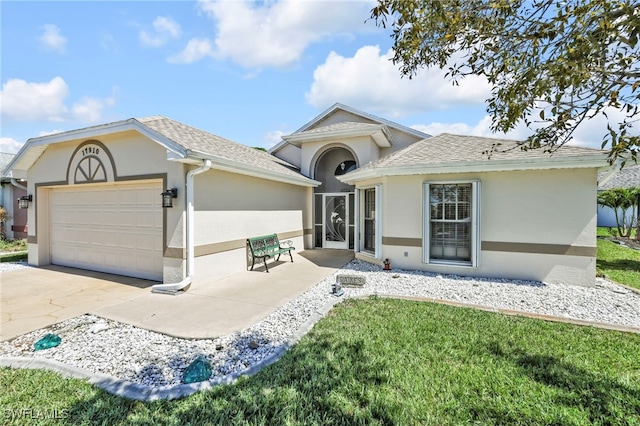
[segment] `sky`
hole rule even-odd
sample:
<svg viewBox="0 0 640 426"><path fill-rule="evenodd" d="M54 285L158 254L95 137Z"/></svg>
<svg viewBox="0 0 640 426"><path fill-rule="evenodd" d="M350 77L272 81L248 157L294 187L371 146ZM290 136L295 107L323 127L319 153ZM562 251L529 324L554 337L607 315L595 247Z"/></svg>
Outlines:
<svg viewBox="0 0 640 426"><path fill-rule="evenodd" d="M521 125L507 135L491 133L485 102L492 89L483 77L468 77L455 87L440 69L422 70L414 79L403 78L393 62L391 30L378 27L369 17L375 2L366 0L196 1L0 1L0 6L0 112L0 152L15 153L30 138L138 117L161 115L249 146L270 148L337 102L430 134L448 133L525 139L532 131ZM577 131L575 144L599 148L607 124L594 121Z"/></svg>

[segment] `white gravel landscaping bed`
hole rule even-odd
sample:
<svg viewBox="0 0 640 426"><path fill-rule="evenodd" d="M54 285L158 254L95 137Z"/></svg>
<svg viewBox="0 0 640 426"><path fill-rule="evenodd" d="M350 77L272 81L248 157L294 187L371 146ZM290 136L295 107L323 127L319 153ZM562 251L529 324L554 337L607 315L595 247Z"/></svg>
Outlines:
<svg viewBox="0 0 640 426"><path fill-rule="evenodd" d="M101 373L123 380L154 387L179 384L185 368L199 355L204 355L211 364L213 371L212 379L242 372L273 355L290 341L301 326L330 302L344 298L371 295L422 297L486 306L497 309L504 309L640 328L640 295L614 283L599 279L596 286L592 288L524 281L493 279L478 279L454 276L444 276L413 271L396 270L389 272L381 271L378 266L355 260L299 297L291 301L262 321L242 332L214 339L180 339L90 315L85 315L0 343L0 357L33 357L51 359L96 373ZM345 294L339 299L329 293L335 280L335 274L364 274L367 284L362 288L344 288ZM48 332L57 334L63 339L59 346L39 352L33 351L33 344Z"/></svg>

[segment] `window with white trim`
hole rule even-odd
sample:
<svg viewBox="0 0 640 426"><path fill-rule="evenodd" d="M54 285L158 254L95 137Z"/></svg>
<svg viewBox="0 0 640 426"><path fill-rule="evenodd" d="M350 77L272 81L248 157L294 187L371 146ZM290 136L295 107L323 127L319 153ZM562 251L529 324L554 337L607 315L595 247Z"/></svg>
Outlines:
<svg viewBox="0 0 640 426"><path fill-rule="evenodd" d="M426 215L424 247L426 263L438 263L471 266L477 266L479 249L478 221L479 211L479 182L473 181L471 182L430 182L425 184Z"/></svg>

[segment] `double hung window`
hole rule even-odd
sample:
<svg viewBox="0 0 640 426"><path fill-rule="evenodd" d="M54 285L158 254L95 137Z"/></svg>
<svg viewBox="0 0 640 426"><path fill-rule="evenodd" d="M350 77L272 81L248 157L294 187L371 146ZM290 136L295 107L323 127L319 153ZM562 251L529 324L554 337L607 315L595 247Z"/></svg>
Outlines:
<svg viewBox="0 0 640 426"><path fill-rule="evenodd" d="M478 242L479 182L473 182L429 183L425 184L426 211L424 249L426 263L442 263L461 264L467 266L477 266L478 252Z"/></svg>

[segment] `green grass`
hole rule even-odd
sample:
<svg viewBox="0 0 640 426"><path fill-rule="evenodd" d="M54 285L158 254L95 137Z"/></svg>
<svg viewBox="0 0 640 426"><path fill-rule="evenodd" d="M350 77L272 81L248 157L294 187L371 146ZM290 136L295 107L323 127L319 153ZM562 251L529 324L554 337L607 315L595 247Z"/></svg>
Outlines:
<svg viewBox="0 0 640 426"><path fill-rule="evenodd" d="M602 239L598 239L597 244L597 273L613 281L635 288L640 289L640 251L625 247L610 241ZM611 236L606 228L598 228L598 236Z"/></svg>
<svg viewBox="0 0 640 426"><path fill-rule="evenodd" d="M6 415L28 410L47 410L63 418L50 422L43 418L40 424L169 425L232 424L293 425L393 424L410 425L488 424L529 425L640 425L640 335L548 322L421 302L371 298L346 301L337 307L279 361L252 377L177 401L135 402L113 396L76 379L64 379L50 372L0 369L0 404ZM12 424L35 424L22 416Z"/></svg>
<svg viewBox="0 0 640 426"><path fill-rule="evenodd" d="M16 240L8 240L0 239L0 252L18 252L27 250L27 244L26 239Z"/></svg>
<svg viewBox="0 0 640 426"><path fill-rule="evenodd" d="M24 260L26 260L28 256L27 251L27 243L25 239L19 240L8 240L0 239L0 252L5 252L4 254L0 254L0 262L14 262Z"/></svg>

